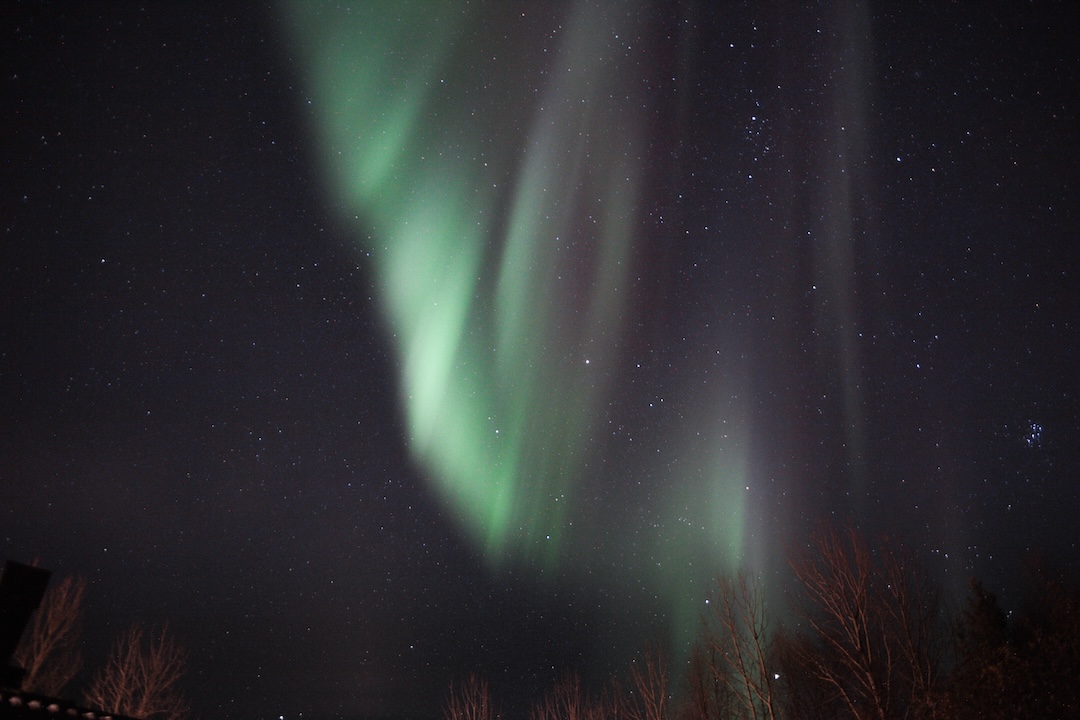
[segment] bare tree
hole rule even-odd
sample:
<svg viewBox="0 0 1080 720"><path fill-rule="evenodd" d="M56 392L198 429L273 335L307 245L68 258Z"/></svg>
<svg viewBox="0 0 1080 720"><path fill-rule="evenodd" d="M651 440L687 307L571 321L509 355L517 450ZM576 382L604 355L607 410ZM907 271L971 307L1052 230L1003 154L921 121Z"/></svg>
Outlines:
<svg viewBox="0 0 1080 720"><path fill-rule="evenodd" d="M186 669L187 654L183 648L168 632L167 626L163 626L159 634L146 640L146 633L140 625L134 624L118 640L105 667L96 675L85 696L85 701L101 710L115 712L144 720L181 720L188 713L188 706L179 686Z"/></svg>
<svg viewBox="0 0 1080 720"><path fill-rule="evenodd" d="M735 577L721 577L717 582L715 597L710 603L711 613L705 620L706 628L704 639L706 655L709 659L708 669L713 675L713 681L724 684L729 692L723 694L729 698L737 698L742 710L741 715L749 718L775 720L778 716L778 704L774 692L776 675L770 664L769 652L770 640L763 591L746 569L741 569Z"/></svg>
<svg viewBox="0 0 1080 720"><path fill-rule="evenodd" d="M656 647L647 645L641 659L636 659L631 663L629 676L630 692L621 696L626 700L617 707L622 712L612 712L613 715L630 720L664 720L668 717L669 691L669 679L666 662L663 652ZM621 694L617 690L612 693L613 699Z"/></svg>
<svg viewBox="0 0 1080 720"><path fill-rule="evenodd" d="M15 663L26 670L21 687L28 691L57 697L82 667L82 660L78 645L81 633L83 604L86 584L84 579L68 577L47 590L13 656Z"/></svg>
<svg viewBox="0 0 1080 720"><path fill-rule="evenodd" d="M910 554L884 537L875 551L857 531L828 528L814 535L808 553L791 561L806 602L796 608L810 641L792 643L799 664L829 691L837 714L863 719L883 720L917 714L933 715L932 708L926 705L937 677L940 658L939 601L937 592Z"/></svg>
<svg viewBox="0 0 1080 720"><path fill-rule="evenodd" d="M715 648L710 642L700 642L693 647L688 668L689 698L681 710L680 718L687 720L717 720L728 717L734 702L728 683L723 680L717 668L721 666Z"/></svg>
<svg viewBox="0 0 1080 720"><path fill-rule="evenodd" d="M924 717L935 717L936 713L932 703L935 695L948 635L942 621L940 591L925 570L905 548L883 536L881 542L879 563L883 572L884 587L879 588L879 603L883 606L892 641L897 648L899 659L897 667L900 678L900 706L909 715Z"/></svg>
<svg viewBox="0 0 1080 720"><path fill-rule="evenodd" d="M943 716L958 720L1000 720L1017 717L1019 708L1027 709L1031 716L1062 718L1080 718L1080 592L1080 588L1072 584L1064 572L1041 562L1028 566L1028 596L1015 613L1004 614L994 595L972 580L970 597L956 627L956 663L942 685Z"/></svg>
<svg viewBox="0 0 1080 720"><path fill-rule="evenodd" d="M560 679L541 701L532 707L529 720L602 720L605 716L605 708L603 704L593 701L586 696L581 686L580 678L575 674L569 674Z"/></svg>
<svg viewBox="0 0 1080 720"><path fill-rule="evenodd" d="M806 664L805 658L814 656L817 647L816 639L806 633L787 628L781 628L774 634L772 642L772 655L779 679L784 717L806 720L833 720L843 714L836 706L835 692L821 681Z"/></svg>
<svg viewBox="0 0 1080 720"><path fill-rule="evenodd" d="M714 594L708 601L709 609L702 619L702 636L691 657L689 680L691 697L687 713L695 720L716 720L733 716L765 720L775 720L781 715L777 689L777 678L771 655L771 629L767 623L764 595L760 586L747 570L742 569L734 576L724 576L717 580Z"/></svg>
<svg viewBox="0 0 1080 720"><path fill-rule="evenodd" d="M487 682L473 674L464 681L458 684L452 683L444 707L443 716L445 720L494 720L499 717L499 713L494 709Z"/></svg>

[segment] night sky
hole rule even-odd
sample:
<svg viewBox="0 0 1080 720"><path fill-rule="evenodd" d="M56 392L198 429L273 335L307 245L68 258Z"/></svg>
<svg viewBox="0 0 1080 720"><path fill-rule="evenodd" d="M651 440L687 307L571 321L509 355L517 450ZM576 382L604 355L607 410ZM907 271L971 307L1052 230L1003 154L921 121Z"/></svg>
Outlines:
<svg viewBox="0 0 1080 720"><path fill-rule="evenodd" d="M515 714L567 670L598 686L652 639L685 653L713 577L747 563L765 583L779 615L790 573L784 556L825 519L899 537L920 555L956 603L972 575L1015 605L1024 559L1041 554L1068 568L1080 562L1080 342L1080 5L1071 2L791 4L626 1L317 3L278 3L6 3L0 14L0 537L5 556L87 579L86 657L93 666L131 620L168 627L190 650L189 698L199 718L435 717L450 679L476 670Z"/></svg>

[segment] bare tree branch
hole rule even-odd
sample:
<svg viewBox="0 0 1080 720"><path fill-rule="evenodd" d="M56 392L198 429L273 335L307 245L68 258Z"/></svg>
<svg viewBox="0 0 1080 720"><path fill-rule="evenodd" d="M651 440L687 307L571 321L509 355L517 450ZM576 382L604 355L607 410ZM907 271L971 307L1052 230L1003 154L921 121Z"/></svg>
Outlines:
<svg viewBox="0 0 1080 720"><path fill-rule="evenodd" d="M82 627L82 608L86 585L85 580L68 577L48 589L30 624L14 654L14 662L26 671L22 684L23 690L57 697L82 667L82 659L78 647Z"/></svg>
<svg viewBox="0 0 1080 720"><path fill-rule="evenodd" d="M879 720L920 712L933 715L928 705L940 662L939 604L936 590L906 549L883 538L874 550L854 528L843 531L827 528L813 536L809 552L791 563L806 602L796 610L808 632L808 642L792 643L800 665L826 689L849 717Z"/></svg>
<svg viewBox="0 0 1080 720"><path fill-rule="evenodd" d="M563 676L555 685L530 711L529 720L604 720L607 709L603 704L591 701L585 694L581 685L580 677L575 674Z"/></svg>
<svg viewBox="0 0 1080 720"><path fill-rule="evenodd" d="M775 689L776 674L771 667L769 628L766 620L764 597L760 587L744 568L734 577L722 577L717 581L716 590L709 603L711 611L704 619L703 647L695 655L691 689L694 696L694 707L707 718L721 717L736 712L748 718L776 720L780 711Z"/></svg>
<svg viewBox="0 0 1080 720"><path fill-rule="evenodd" d="M144 720L181 720L187 715L188 705L178 686L186 670L187 655L182 647L168 632L167 626L163 626L160 633L146 642L146 633L140 625L134 624L118 640L106 665L94 678L85 696L86 703L104 711L115 712Z"/></svg>
<svg viewBox="0 0 1080 720"><path fill-rule="evenodd" d="M623 696L627 699L622 707L626 720L666 720L668 703L670 695L666 661L662 652L655 646L647 645L641 658L634 661L630 668L630 694Z"/></svg>
<svg viewBox="0 0 1080 720"><path fill-rule="evenodd" d="M443 716L444 720L495 720L500 716L493 706L487 682L473 674L464 681L458 684L451 683L447 699L444 705Z"/></svg>

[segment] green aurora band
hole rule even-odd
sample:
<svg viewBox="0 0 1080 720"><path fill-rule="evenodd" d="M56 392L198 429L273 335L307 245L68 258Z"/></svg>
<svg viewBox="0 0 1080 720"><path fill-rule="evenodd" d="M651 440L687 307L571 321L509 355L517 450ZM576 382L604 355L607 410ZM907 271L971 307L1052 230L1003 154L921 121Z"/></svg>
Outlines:
<svg viewBox="0 0 1080 720"><path fill-rule="evenodd" d="M607 473L597 455L603 442L628 304L645 141L639 50L619 39L642 36L624 2L577 2L561 18L525 18L530 3L401 2L320 3L292 0L282 9L292 48L302 62L330 189L348 219L356 218L375 269L381 305L400 365L400 393L412 456L493 569L514 561L582 575L607 574L606 580L638 589L665 613L677 642L695 631L707 582L743 559L746 440L733 431L743 410L716 401L695 420L689 440L677 428L652 468L635 469L651 484L649 508L587 506L581 497ZM633 565L604 559L620 540L600 537L603 524L643 538Z"/></svg>

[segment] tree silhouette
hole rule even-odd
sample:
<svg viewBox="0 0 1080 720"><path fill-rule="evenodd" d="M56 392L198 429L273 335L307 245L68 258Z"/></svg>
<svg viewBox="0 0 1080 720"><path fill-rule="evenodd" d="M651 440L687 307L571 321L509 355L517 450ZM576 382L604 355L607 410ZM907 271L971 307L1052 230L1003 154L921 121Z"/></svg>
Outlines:
<svg viewBox="0 0 1080 720"><path fill-rule="evenodd" d="M94 678L85 696L85 701L96 708L146 720L181 720L188 713L188 706L179 686L186 669L187 654L182 647L168 632L167 626L163 626L159 634L147 640L145 631L139 624L133 624L117 641L107 663Z"/></svg>
<svg viewBox="0 0 1080 720"><path fill-rule="evenodd" d="M1021 667L1008 636L1009 630L1006 616L999 606L995 595L986 591L980 583L973 579L970 584L970 593L955 627L954 665L944 684L943 706L949 716L961 720L968 718L984 718L988 720L1011 718L1015 713L1014 698L1010 698L1012 679Z"/></svg>
<svg viewBox="0 0 1080 720"><path fill-rule="evenodd" d="M1080 588L1069 583L1063 573L1044 565L1032 567L1034 597L1017 620L1016 645L1026 668L1025 675L1028 706L1039 708L1046 716L1065 717L1080 717Z"/></svg>
<svg viewBox="0 0 1080 720"><path fill-rule="evenodd" d="M15 663L26 671L21 684L24 690L50 696L59 696L82 667L82 658L78 648L82 625L83 602L86 585L85 580L68 577L47 590L13 656Z"/></svg>
<svg viewBox="0 0 1080 720"><path fill-rule="evenodd" d="M634 661L630 666L629 681L630 694L620 693L616 689L612 694L613 698L623 697L623 701L613 706L616 711L612 714L627 720L667 720L670 696L669 679L665 657L658 647L647 645L641 658Z"/></svg>
<svg viewBox="0 0 1080 720"><path fill-rule="evenodd" d="M776 689L777 674L772 666L770 630L767 620L763 591L747 570L741 569L735 577L720 577L709 603L710 611L703 619L702 639L692 658L691 669L691 715L702 720L708 720L736 715L746 718L776 720L780 710Z"/></svg>
<svg viewBox="0 0 1080 720"><path fill-rule="evenodd" d="M791 643L794 664L803 668L802 678L819 683L830 707L822 709L826 715L878 720L917 715L934 716L932 697L940 666L942 646L938 592L908 551L884 537L874 549L855 529L826 528L813 535L808 551L790 562L804 599L795 608L803 627L803 640Z"/></svg>
<svg viewBox="0 0 1080 720"><path fill-rule="evenodd" d="M1069 585L1061 574L1040 566L1031 571L1031 595L1026 604L1011 623L998 605L996 597L974 581L956 630L956 664L947 678L942 695L949 717L965 720L971 718L994 720L1016 717L1020 710L1045 717L1080 717L1080 590Z"/></svg>
<svg viewBox="0 0 1080 720"><path fill-rule="evenodd" d="M500 716L494 707L487 682L473 674L459 684L451 683L443 714L444 720L494 720Z"/></svg>
<svg viewBox="0 0 1080 720"><path fill-rule="evenodd" d="M610 710L601 703L593 701L585 695L581 685L580 677L574 673L561 678L555 685L530 711L530 720L603 720Z"/></svg>

